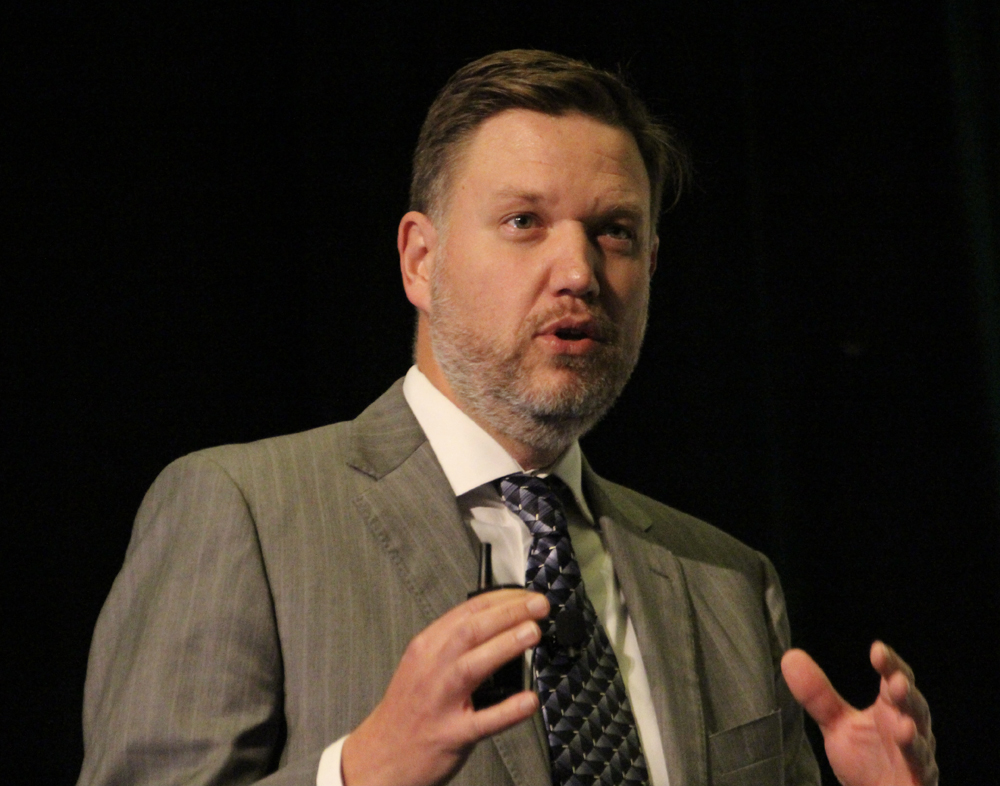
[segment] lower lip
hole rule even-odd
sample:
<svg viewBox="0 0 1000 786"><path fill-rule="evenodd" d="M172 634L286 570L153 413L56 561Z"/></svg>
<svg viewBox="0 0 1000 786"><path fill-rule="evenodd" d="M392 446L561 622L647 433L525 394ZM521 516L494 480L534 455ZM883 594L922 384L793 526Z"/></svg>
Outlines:
<svg viewBox="0 0 1000 786"><path fill-rule="evenodd" d="M569 340L561 338L554 334L544 334L537 337L540 342L550 351L555 354L574 355L580 355L587 354L595 350L598 346L598 342L591 338L583 338L575 340Z"/></svg>

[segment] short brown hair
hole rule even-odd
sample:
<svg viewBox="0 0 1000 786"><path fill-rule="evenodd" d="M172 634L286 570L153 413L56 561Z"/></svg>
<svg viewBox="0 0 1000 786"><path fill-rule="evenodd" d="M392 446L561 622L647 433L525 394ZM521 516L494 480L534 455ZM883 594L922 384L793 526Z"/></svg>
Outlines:
<svg viewBox="0 0 1000 786"><path fill-rule="evenodd" d="M476 128L487 119L509 109L528 109L551 115L560 115L575 111L631 133L636 142L648 173L651 191L651 220L655 228L666 190L668 206L674 206L689 175L688 156L670 128L656 120L622 77L577 60L546 51L519 49L492 53L461 68L450 78L432 104L422 127L414 155L409 208L431 215L443 209L453 165Z"/></svg>

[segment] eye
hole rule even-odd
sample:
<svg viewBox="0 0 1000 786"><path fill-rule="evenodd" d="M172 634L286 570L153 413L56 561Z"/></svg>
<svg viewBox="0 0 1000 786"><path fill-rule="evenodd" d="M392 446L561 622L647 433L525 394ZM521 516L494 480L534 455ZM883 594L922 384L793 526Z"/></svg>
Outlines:
<svg viewBox="0 0 1000 786"><path fill-rule="evenodd" d="M603 234L616 240L627 241L633 241L635 238L635 232L631 227L620 224L610 224L604 229Z"/></svg>
<svg viewBox="0 0 1000 786"><path fill-rule="evenodd" d="M530 229L536 227L538 223L536 217L530 214L518 214L508 219L507 223L514 228L521 230Z"/></svg>

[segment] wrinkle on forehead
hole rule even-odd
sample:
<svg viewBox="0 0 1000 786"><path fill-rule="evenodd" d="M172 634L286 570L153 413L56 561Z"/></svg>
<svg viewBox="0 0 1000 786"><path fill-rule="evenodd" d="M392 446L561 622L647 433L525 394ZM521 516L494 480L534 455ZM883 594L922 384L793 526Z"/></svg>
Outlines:
<svg viewBox="0 0 1000 786"><path fill-rule="evenodd" d="M498 173L500 178L496 187L490 190L499 198L519 198L527 201L542 202L555 196L552 186L585 189L597 185L609 196L613 195L625 201L641 204L647 201L648 181L645 177L637 179L635 170L629 171L628 163L613 155L602 155L600 166L589 166L585 158L593 151L586 151L574 158L568 157L558 160L534 157L522 159L522 166L518 172L514 182L505 182L504 173ZM640 171L645 175L640 163Z"/></svg>
<svg viewBox="0 0 1000 786"><path fill-rule="evenodd" d="M599 159L599 163L592 168L594 172L614 177L629 178L632 167L637 164L641 172L646 175L644 163L637 149L633 151L626 146L619 151L608 151L595 146L585 150L577 150L572 154L539 137L536 144L531 144L530 148L545 147L545 151L531 150L524 159L525 163L556 169L567 168L578 171L582 156ZM631 139L625 131L609 126L603 126L616 131L620 131L624 138ZM514 150L528 145L513 144L508 147ZM645 178L648 184L648 174Z"/></svg>

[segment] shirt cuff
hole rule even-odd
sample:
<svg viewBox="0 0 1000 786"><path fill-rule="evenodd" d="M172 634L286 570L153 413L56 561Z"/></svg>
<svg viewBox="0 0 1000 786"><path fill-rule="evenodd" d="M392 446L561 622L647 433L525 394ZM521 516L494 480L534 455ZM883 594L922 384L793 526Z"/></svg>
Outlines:
<svg viewBox="0 0 1000 786"><path fill-rule="evenodd" d="M343 786L341 765L342 747L348 736L345 736L328 746L324 751L320 759L316 780L316 786Z"/></svg>

